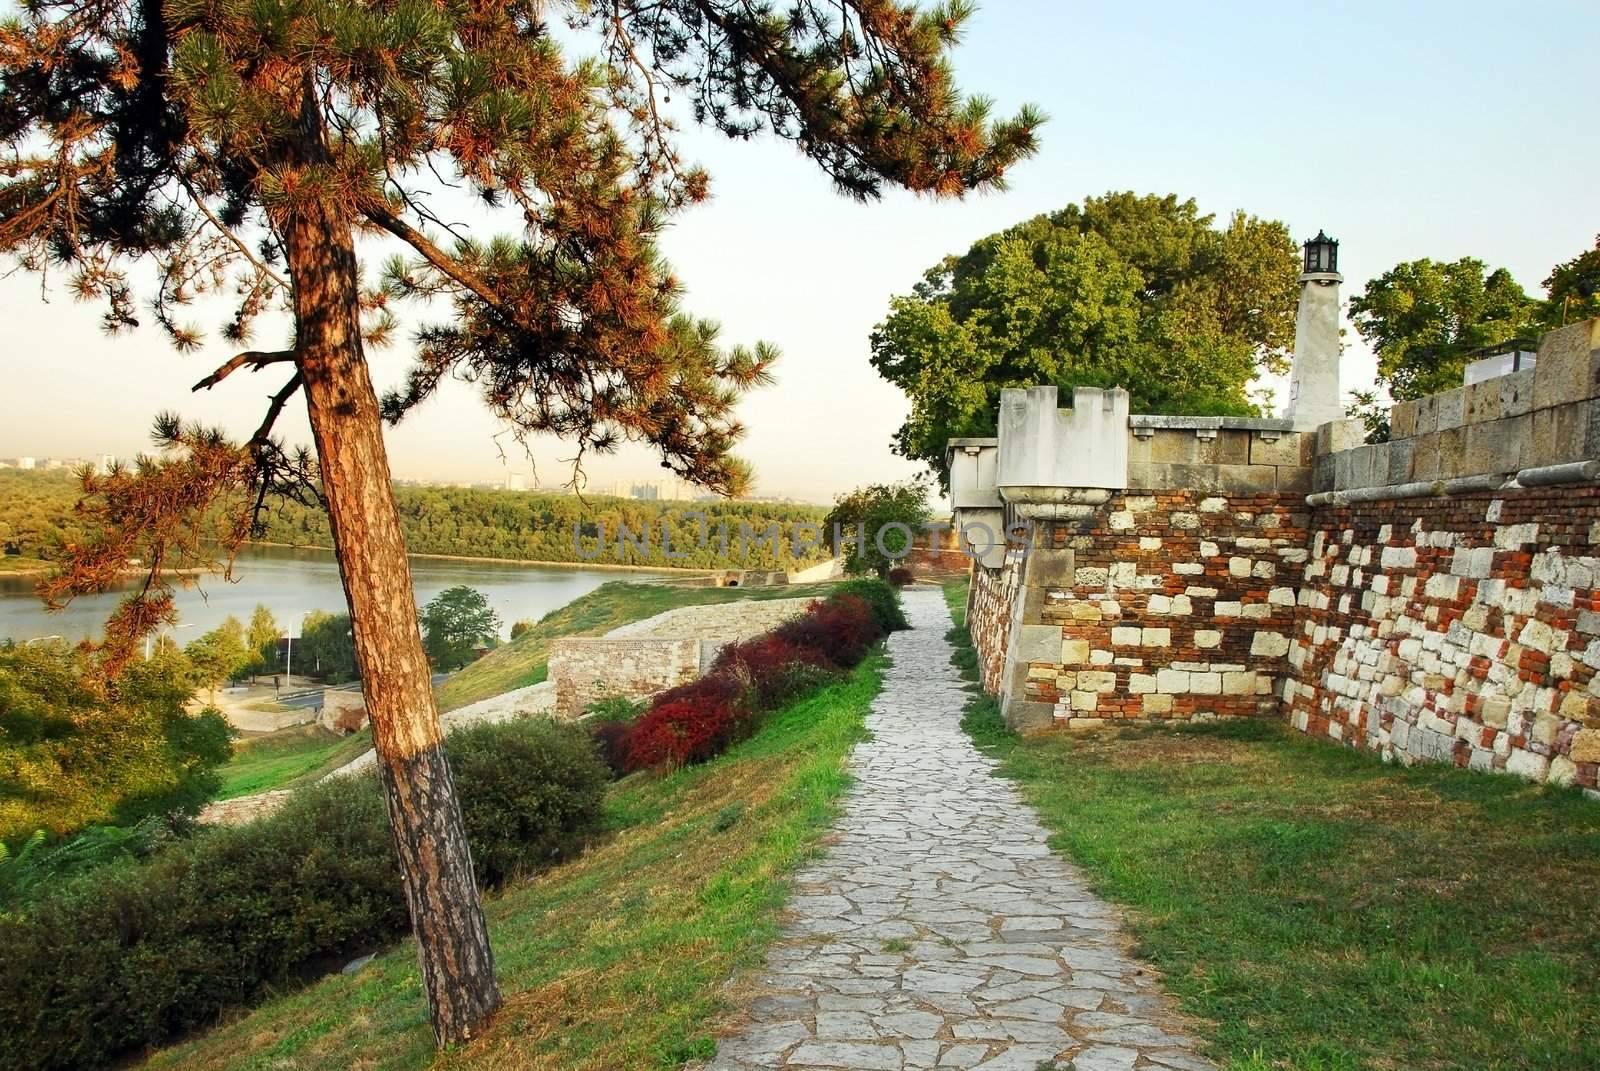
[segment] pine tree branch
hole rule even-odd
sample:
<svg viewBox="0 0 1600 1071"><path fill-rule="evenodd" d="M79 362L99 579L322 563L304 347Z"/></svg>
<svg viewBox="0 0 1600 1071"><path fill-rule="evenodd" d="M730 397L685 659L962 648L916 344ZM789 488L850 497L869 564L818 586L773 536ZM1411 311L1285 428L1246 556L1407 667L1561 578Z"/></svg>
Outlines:
<svg viewBox="0 0 1600 1071"><path fill-rule="evenodd" d="M240 368L248 367L255 371L272 364L293 361L296 353L292 350L280 351L245 351L231 358L210 375L201 380L192 387L192 391L209 390Z"/></svg>
<svg viewBox="0 0 1600 1071"><path fill-rule="evenodd" d="M249 445L259 445L267 442L271 431L283 409L289 400L303 385L303 374L297 370L284 387L271 397L268 410L261 424L249 441Z"/></svg>
<svg viewBox="0 0 1600 1071"><path fill-rule="evenodd" d="M433 243L424 235L379 202L369 201L360 209L368 219L410 245L427 261L442 273L499 311L510 314L503 300L487 283Z"/></svg>
<svg viewBox="0 0 1600 1071"><path fill-rule="evenodd" d="M233 230L225 225L214 213L185 177L180 179L191 200L214 227L234 245L256 270L276 284L286 290L290 289L289 281L261 260Z"/></svg>

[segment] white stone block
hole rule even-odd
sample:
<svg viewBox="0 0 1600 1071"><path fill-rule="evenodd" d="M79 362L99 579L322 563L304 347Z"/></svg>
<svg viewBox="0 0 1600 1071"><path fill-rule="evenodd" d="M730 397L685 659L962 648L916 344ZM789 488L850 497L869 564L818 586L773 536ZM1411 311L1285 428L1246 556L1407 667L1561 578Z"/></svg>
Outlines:
<svg viewBox="0 0 1600 1071"><path fill-rule="evenodd" d="M1279 657L1287 654L1290 644L1289 638L1281 634L1267 631L1257 631L1252 640L1251 654L1256 656Z"/></svg>

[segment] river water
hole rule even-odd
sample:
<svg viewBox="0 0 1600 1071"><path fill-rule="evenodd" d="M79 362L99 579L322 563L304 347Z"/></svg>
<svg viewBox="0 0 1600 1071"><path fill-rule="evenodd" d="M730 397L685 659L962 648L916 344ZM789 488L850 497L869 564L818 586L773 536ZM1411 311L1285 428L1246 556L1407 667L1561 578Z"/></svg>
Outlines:
<svg viewBox="0 0 1600 1071"><path fill-rule="evenodd" d="M330 552L254 546L240 552L231 584L219 575L204 577L196 585L174 593L180 621L170 634L181 645L216 626L230 614L246 624L256 604L266 604L282 627L291 627L298 636L300 619L310 611L347 612L335 560ZM414 558L411 567L419 605L450 586L465 585L481 591L501 618L503 638L518 619L536 619L611 580L638 580L660 575L638 572L589 569L577 566L547 566ZM32 591L37 578L0 576L0 639L23 640L54 635L73 641L100 636L104 621L126 592L80 597L59 613L48 613Z"/></svg>

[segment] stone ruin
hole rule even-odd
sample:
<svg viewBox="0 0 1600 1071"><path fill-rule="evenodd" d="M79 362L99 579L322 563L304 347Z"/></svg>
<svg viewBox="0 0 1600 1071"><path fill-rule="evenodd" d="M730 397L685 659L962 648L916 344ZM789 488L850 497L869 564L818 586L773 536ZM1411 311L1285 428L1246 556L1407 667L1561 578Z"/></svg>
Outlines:
<svg viewBox="0 0 1600 1071"><path fill-rule="evenodd" d="M1283 718L1299 730L1407 762L1436 761L1582 787L1600 798L1600 398L1600 319L1544 335L1531 368L1523 355L1455 390L1393 406L1391 442L1368 444L1360 421L1314 419L1328 413L1326 361L1338 359L1336 332L1306 333L1304 302L1296 353L1297 396L1283 420L1130 415L1125 391L1077 388L1063 409L1054 386L1002 391L996 437L951 440L948 450L956 524L974 559L968 616L986 690L999 698L1007 724L1022 730L1239 717ZM1303 281L1329 316L1338 312L1325 277ZM1032 546L1006 540L1005 532L1027 529Z"/></svg>

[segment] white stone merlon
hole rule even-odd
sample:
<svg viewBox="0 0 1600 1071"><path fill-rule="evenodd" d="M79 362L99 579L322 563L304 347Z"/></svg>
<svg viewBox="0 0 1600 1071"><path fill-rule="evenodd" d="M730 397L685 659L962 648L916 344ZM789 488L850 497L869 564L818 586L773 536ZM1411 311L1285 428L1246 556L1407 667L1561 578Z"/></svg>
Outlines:
<svg viewBox="0 0 1600 1071"><path fill-rule="evenodd" d="M1128 427L1129 395L1122 389L1073 388L1072 408L1059 409L1055 385L1001 390L998 423L998 458L996 480L1001 496L1008 501L1031 500L1040 490L1068 488L1125 488L1128 483Z"/></svg>
<svg viewBox="0 0 1600 1071"><path fill-rule="evenodd" d="M1324 424L1344 419L1345 414L1341 399L1340 368L1341 347L1339 321L1340 309L1339 286L1344 277L1334 272L1302 273L1288 409L1285 414L1297 431L1312 431Z"/></svg>

